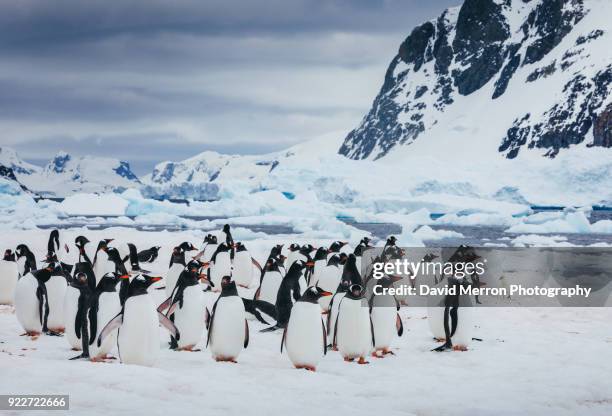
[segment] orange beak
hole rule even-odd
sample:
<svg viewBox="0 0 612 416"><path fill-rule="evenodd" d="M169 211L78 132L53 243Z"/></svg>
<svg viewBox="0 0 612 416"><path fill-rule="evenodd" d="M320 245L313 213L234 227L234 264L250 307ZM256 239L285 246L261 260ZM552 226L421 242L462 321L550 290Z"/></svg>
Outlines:
<svg viewBox="0 0 612 416"><path fill-rule="evenodd" d="M311 267L315 266L314 265L314 262L308 262L307 261L306 266Z"/></svg>
<svg viewBox="0 0 612 416"><path fill-rule="evenodd" d="M324 291L320 293L322 294L320 295L325 296L331 296L334 294L328 291Z"/></svg>
<svg viewBox="0 0 612 416"><path fill-rule="evenodd" d="M119 276L120 279L129 279L130 276L128 275L130 274L127 274Z"/></svg>
<svg viewBox="0 0 612 416"><path fill-rule="evenodd" d="M163 277L158 276L154 276L153 278L152 276L152 280L153 282L157 282L163 279L161 278Z"/></svg>

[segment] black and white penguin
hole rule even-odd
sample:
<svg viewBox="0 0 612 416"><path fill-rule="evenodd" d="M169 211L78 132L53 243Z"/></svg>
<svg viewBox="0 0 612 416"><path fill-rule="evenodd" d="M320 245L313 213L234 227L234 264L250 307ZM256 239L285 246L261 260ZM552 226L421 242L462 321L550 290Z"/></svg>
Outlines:
<svg viewBox="0 0 612 416"><path fill-rule="evenodd" d="M367 364L366 358L372 350L375 344L373 328L368 306L364 304L364 287L358 284L352 284L340 303L335 325L334 338L334 345L343 357L345 361L352 361L357 358L359 364Z"/></svg>
<svg viewBox="0 0 612 416"><path fill-rule="evenodd" d="M91 277L87 275L86 270L77 269L74 273L73 277L69 279L69 283L65 293L63 309L65 330L64 337L71 347L72 351L78 351L83 349L83 341L81 336L77 332L77 320L83 319L79 314L86 316L87 311L79 310L85 304L81 298L83 294L87 300L87 308L89 296L91 292L91 285L89 281ZM78 326L78 330L82 331L82 326ZM89 335L94 336L88 332ZM83 287L86 286L87 290Z"/></svg>
<svg viewBox="0 0 612 416"><path fill-rule="evenodd" d="M279 288L283 279L283 275L279 267L278 262L273 259L269 259L264 267L262 279L260 285L255 294L254 299L262 300L271 304L275 305Z"/></svg>
<svg viewBox="0 0 612 416"><path fill-rule="evenodd" d="M300 244L295 243L291 243L286 249L286 259L285 264L286 264L288 268L294 262L298 260L301 260L306 261L306 257L305 259L300 252L301 248Z"/></svg>
<svg viewBox="0 0 612 416"><path fill-rule="evenodd" d="M322 319L318 302L323 297L330 296L331 292L325 291L318 287L309 287L295 304L291 310L291 315L288 324L285 329L281 343L281 354L283 350L283 343L286 347L288 356L295 367L299 369L306 369L312 371L316 371L316 367L327 351L327 338L325 326Z"/></svg>
<svg viewBox="0 0 612 416"><path fill-rule="evenodd" d="M232 263L233 269L232 276L237 285L241 287L248 288L251 284L253 280L254 266L261 270L261 266L259 264L251 255L243 243L239 242L235 244L235 251Z"/></svg>
<svg viewBox="0 0 612 416"><path fill-rule="evenodd" d="M218 361L227 361L235 363L243 348L247 348L249 341L249 330L248 323L245 317L245 311L243 302L237 291L236 285L229 276L224 276L220 282L221 292L213 307L212 312L208 320L208 332L207 347L210 346L212 358Z"/></svg>
<svg viewBox="0 0 612 416"><path fill-rule="evenodd" d="M354 249L353 253L356 257L356 266L361 272L362 268L363 260L367 262L371 261L371 256L368 250L373 247L369 244L371 240L367 237L364 237Z"/></svg>
<svg viewBox="0 0 612 416"><path fill-rule="evenodd" d="M232 247L224 242L219 244L216 251L211 258L209 272L209 279L213 291L221 291L220 283L223 277L232 275L232 262L231 257Z"/></svg>
<svg viewBox="0 0 612 416"><path fill-rule="evenodd" d="M297 261L292 264L287 273L283 278L278 290L275 303L276 317L276 324L273 326L262 330L261 332L270 332L279 329L286 328L289 321L293 304L300 298L301 294L299 283L307 266L305 262L301 261Z"/></svg>
<svg viewBox="0 0 612 416"><path fill-rule="evenodd" d="M184 242L173 249L169 265L169 269L166 275L165 288L167 298L171 296L177 281L180 275L186 267L186 252L195 250L195 248L190 242Z"/></svg>
<svg viewBox="0 0 612 416"><path fill-rule="evenodd" d="M37 270L36 258L27 245L21 244L16 247L15 251L16 255L16 260L20 276L24 276L32 271Z"/></svg>
<svg viewBox="0 0 612 416"><path fill-rule="evenodd" d="M15 290L19 276L18 266L16 260L16 254L11 250L9 249L5 251L3 258L0 261L0 305L13 305Z"/></svg>
<svg viewBox="0 0 612 416"><path fill-rule="evenodd" d="M329 246L328 251L328 260L332 255L336 254L339 254L344 247L347 246L348 242L339 241L335 241Z"/></svg>
<svg viewBox="0 0 612 416"><path fill-rule="evenodd" d="M329 250L325 247L321 247L316 250L314 257L312 258L313 264L314 262L313 270L310 281L307 283L311 286L316 286L318 281L320 277L321 271L326 266L327 262L328 254Z"/></svg>
<svg viewBox="0 0 612 416"><path fill-rule="evenodd" d="M106 273L99 281L94 292L90 296L88 318L91 329L89 336L89 354L92 361L103 361L110 358L108 355L116 343L117 337L117 331L111 332L104 340L99 347L95 341L101 333L103 326L118 314L121 310L121 304L116 287L120 280L128 280L128 274L119 275L118 273Z"/></svg>
<svg viewBox="0 0 612 416"><path fill-rule="evenodd" d="M47 320L49 313L49 307L46 290L45 282L48 281L55 268L55 264L48 264L44 269L34 270L19 279L16 286L15 293L15 313L18 321L25 331L25 335L34 336L38 336L43 332L47 332Z"/></svg>
<svg viewBox="0 0 612 416"><path fill-rule="evenodd" d="M154 365L158 358L160 347L160 341L159 324L165 327L176 339L180 339L179 331L167 317L157 311L152 298L147 291L150 285L161 279L161 277L153 277L146 275L140 274L130 281L127 297L121 311L104 327L97 339L97 344L100 348L106 337L118 328L117 344L121 362L125 364L132 364L148 366Z"/></svg>
<svg viewBox="0 0 612 416"><path fill-rule="evenodd" d="M379 286L380 290L372 291L373 293L369 300L370 314L372 323L375 342L374 347L373 356L378 358L383 357L388 354L393 354L390 348L396 334L401 337L403 334L403 324L399 312L400 306L398 300L392 295L384 294L383 290L392 287L393 284L401 280L402 276L385 276L374 283Z"/></svg>
<svg viewBox="0 0 612 416"><path fill-rule="evenodd" d="M93 260L93 270L96 277L96 282L99 282L100 279L108 273L113 273L115 270L115 263L108 258L109 245L114 239L104 239L99 241Z"/></svg>
<svg viewBox="0 0 612 416"><path fill-rule="evenodd" d="M208 234L205 238L201 251L197 254L196 258L203 262L208 263L210 262L213 255L215 253L218 246L218 239L216 235Z"/></svg>
<svg viewBox="0 0 612 416"><path fill-rule="evenodd" d="M72 360L90 357L89 350L90 337L94 337L95 333L89 326L88 314L90 309L90 304L92 293L86 273L78 272L71 281L71 287L75 288L79 292L79 296L77 300L76 312L74 318L74 322L70 324L74 329L74 335L80 343L80 348L75 348L82 351L82 353L70 359Z"/></svg>
<svg viewBox="0 0 612 416"><path fill-rule="evenodd" d="M319 276L317 285L325 291L335 294L341 280L344 266L348 258L345 253L333 254L328 260L325 260L325 265L319 269ZM323 297L318 301L323 311L328 311L332 297Z"/></svg>
<svg viewBox="0 0 612 416"><path fill-rule="evenodd" d="M196 344L201 340L205 325L205 317L206 299L204 294L199 285L199 282L203 277L200 273L201 264L194 260L189 262L186 268L179 277L172 294L157 310L162 313L167 309L166 317L167 315L178 329L181 335L180 341L171 340L171 346L178 350L192 351Z"/></svg>
<svg viewBox="0 0 612 416"><path fill-rule="evenodd" d="M50 335L54 335L63 333L65 329L64 312L64 305L66 293L68 285L67 279L69 278L65 268L56 262L51 262L53 269L49 277L45 282L46 297L48 302L49 312L47 322L47 327Z"/></svg>
<svg viewBox="0 0 612 416"><path fill-rule="evenodd" d="M351 281L347 279L343 279L340 283L334 294L331 299L328 307L327 320L328 344L333 350L337 349L333 346L333 342L335 333L336 321L338 314L340 304L343 298L348 291L351 285Z"/></svg>
<svg viewBox="0 0 612 416"><path fill-rule="evenodd" d="M152 263L157 259L158 255L158 253L161 247L159 246L154 246L150 248L139 252L138 255L138 259L140 263Z"/></svg>

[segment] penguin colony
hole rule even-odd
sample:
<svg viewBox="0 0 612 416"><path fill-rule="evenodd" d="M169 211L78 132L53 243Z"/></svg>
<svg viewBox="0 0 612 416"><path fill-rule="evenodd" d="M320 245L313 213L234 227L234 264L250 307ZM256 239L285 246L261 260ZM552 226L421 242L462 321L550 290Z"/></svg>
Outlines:
<svg viewBox="0 0 612 416"><path fill-rule="evenodd" d="M195 348L204 338L213 360L235 362L249 343L249 320L257 320L269 326L259 332L283 331L280 349L296 368L315 371L322 358L331 350L339 352L345 361L366 364L369 356L380 358L392 353L391 346L396 336L402 336L404 329L399 313L400 303L392 296L371 295L367 300L365 287L372 278L360 274L362 257L371 246L369 238L363 238L353 250L346 243L337 240L328 247L295 244L274 246L262 264L253 258L243 243L233 241L229 224L220 231L208 234L199 250L190 241L173 248L165 277L154 276L145 267L157 259L160 247L156 246L139 252L133 244L114 244L112 239L103 239L95 245L82 235L71 241L63 241L57 229L50 233L46 252L38 264L35 255L25 244L6 250L0 264L0 304L14 305L16 318L27 336L37 339L41 335L62 336L73 351L80 351L73 359L100 361L115 359L108 354L116 345L121 363L151 366L155 364L160 350L160 324L170 333L169 348L178 351L200 351ZM442 345L433 351L466 350L469 338L465 334L470 324L458 320L458 304L456 299L446 299L443 307L431 307L428 312L432 334ZM404 255L393 237L389 237L377 261L387 261ZM386 276L377 282L388 288L399 280L397 276ZM151 293L156 289L165 290L165 300L158 305ZM241 297L238 288L257 288L253 297ZM210 311L206 306L206 292L211 292L217 298ZM449 284L463 284L457 281L449 279Z"/></svg>

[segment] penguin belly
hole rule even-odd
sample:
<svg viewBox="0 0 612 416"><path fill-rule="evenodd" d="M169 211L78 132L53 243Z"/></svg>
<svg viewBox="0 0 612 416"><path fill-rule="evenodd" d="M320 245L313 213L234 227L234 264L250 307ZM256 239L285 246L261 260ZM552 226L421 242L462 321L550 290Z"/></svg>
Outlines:
<svg viewBox="0 0 612 416"><path fill-rule="evenodd" d="M374 328L375 350L388 350L397 332L396 322L397 318L397 312L395 307L382 306L372 308L371 316L373 328Z"/></svg>
<svg viewBox="0 0 612 416"><path fill-rule="evenodd" d="M353 359L367 356L372 349L372 338L369 311L367 307L362 306L362 301L351 299L344 297L340 305L337 320L337 346L340 353L344 358Z"/></svg>
<svg viewBox="0 0 612 416"><path fill-rule="evenodd" d="M210 347L213 359L220 361L225 361L236 360L244 346L245 336L245 313L243 301L238 295L219 298L214 314L214 318L210 339Z"/></svg>
<svg viewBox="0 0 612 416"><path fill-rule="evenodd" d="M325 260L317 260L314 264L313 271L312 275L310 279L310 286L317 286L317 282L321 279L322 274L324 270L327 266L327 261Z"/></svg>
<svg viewBox="0 0 612 416"><path fill-rule="evenodd" d="M14 303L16 316L18 321L25 331L29 333L42 333L42 326L41 317L39 313L39 301L36 295L38 284L37 280L30 272L28 274L19 279L16 286ZM44 315L44 307L43 312Z"/></svg>
<svg viewBox="0 0 612 416"><path fill-rule="evenodd" d="M259 299L270 303L275 306L279 288L282 281L282 276L280 272L274 271L266 272L263 279L259 292Z"/></svg>
<svg viewBox="0 0 612 416"><path fill-rule="evenodd" d="M333 344L335 331L335 326L338 315L339 306L346 293L338 293L333 296L331 303L331 309L329 312L330 315L329 326L327 329L328 335L328 344Z"/></svg>
<svg viewBox="0 0 612 416"><path fill-rule="evenodd" d="M149 295L139 295L127 299L124 306L123 323L119 329L118 338L118 346L121 362L125 364L132 364L146 366L151 366L155 364L159 355L160 345L159 323L155 306Z"/></svg>
<svg viewBox="0 0 612 416"><path fill-rule="evenodd" d="M235 253L233 264L233 271L232 276L237 285L247 288L251 285L253 278L253 265L249 251L240 251Z"/></svg>
<svg viewBox="0 0 612 416"><path fill-rule="evenodd" d="M97 318L97 330L94 338L96 341L101 332L108 323L120 312L121 308L119 297L117 292L104 292L99 296ZM89 346L90 356L100 358L109 353L116 344L117 338L117 330L115 330L105 338L100 347L98 347L95 341Z"/></svg>
<svg viewBox="0 0 612 416"><path fill-rule="evenodd" d="M214 262L211 267L211 272L210 274L213 285L212 290L216 292L221 291L221 281L224 276L229 276L232 274L231 265L230 252L221 252L217 254Z"/></svg>
<svg viewBox="0 0 612 416"><path fill-rule="evenodd" d="M315 368L323 357L324 353L324 344L326 340L324 336L321 318L320 309L317 304L306 302L297 302L292 309L286 333L285 344L289 358L296 368L304 367Z"/></svg>
<svg viewBox="0 0 612 416"><path fill-rule="evenodd" d="M207 244L204 250L204 253L202 257L202 261L207 263L210 262L218 246L218 244L214 244L210 243L208 244Z"/></svg>
<svg viewBox="0 0 612 416"><path fill-rule="evenodd" d="M25 265L26 259L24 255L16 260L16 262L18 270L18 276L21 277L25 275Z"/></svg>
<svg viewBox="0 0 612 416"><path fill-rule="evenodd" d="M183 293L183 306L175 308L174 315L174 325L178 328L180 335L178 342L178 348L192 347L200 342L205 326L205 319L204 314L206 303L205 296L199 285L194 285L186 288Z"/></svg>
<svg viewBox="0 0 612 416"><path fill-rule="evenodd" d="M320 270L320 277L318 281L318 285L320 288L333 294L335 293L339 285L341 278L342 274L342 270L338 267L332 266L326 266ZM319 299L319 303L324 311L326 311L329 309L329 305L331 301L331 297L326 296Z"/></svg>
<svg viewBox="0 0 612 416"><path fill-rule="evenodd" d="M49 330L55 332L64 332L65 325L64 322L64 314L63 310L64 304L64 300L67 288L67 283L65 278L60 275L51 276L45 284L47 290L49 306L49 312L47 325Z"/></svg>
<svg viewBox="0 0 612 416"><path fill-rule="evenodd" d="M444 307L434 306L427 306L427 314L428 322L431 333L433 337L440 340L444 340L446 336L444 329Z"/></svg>
<svg viewBox="0 0 612 416"><path fill-rule="evenodd" d="M108 255L103 251L99 251L93 269L96 279L96 285L105 274L115 272L115 264L108 259Z"/></svg>
<svg viewBox="0 0 612 416"><path fill-rule="evenodd" d="M75 325L76 317L78 309L78 301L80 294L79 290L71 286L69 286L66 290L63 307L65 331L64 332L64 338L66 339L73 350L82 350L82 345L81 340L76 336Z"/></svg>
<svg viewBox="0 0 612 416"><path fill-rule="evenodd" d="M165 284L165 288L166 296L169 297L171 296L180 275L184 269L183 265L178 263L174 263L169 269L166 275Z"/></svg>
<svg viewBox="0 0 612 416"><path fill-rule="evenodd" d="M13 305L14 302L15 290L19 276L17 263L13 261L0 260L0 305Z"/></svg>

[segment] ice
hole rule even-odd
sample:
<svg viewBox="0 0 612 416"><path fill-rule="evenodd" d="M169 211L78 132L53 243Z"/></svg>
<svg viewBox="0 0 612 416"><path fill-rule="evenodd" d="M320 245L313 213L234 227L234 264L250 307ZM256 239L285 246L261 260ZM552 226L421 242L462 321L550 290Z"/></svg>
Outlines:
<svg viewBox="0 0 612 416"><path fill-rule="evenodd" d="M75 216L76 215L113 215L118 216L126 214L126 210L128 206L128 201L120 196L115 194L76 194L66 198L57 208L67 215Z"/></svg>
<svg viewBox="0 0 612 416"><path fill-rule="evenodd" d="M607 234L612 233L612 227L610 227L611 220L602 220L591 224L588 219L583 209L577 211L573 211L558 213L542 213L533 215L536 218L527 217L520 223L512 226L506 230L506 232L519 234L530 233L581 233L585 234L596 233Z"/></svg>

